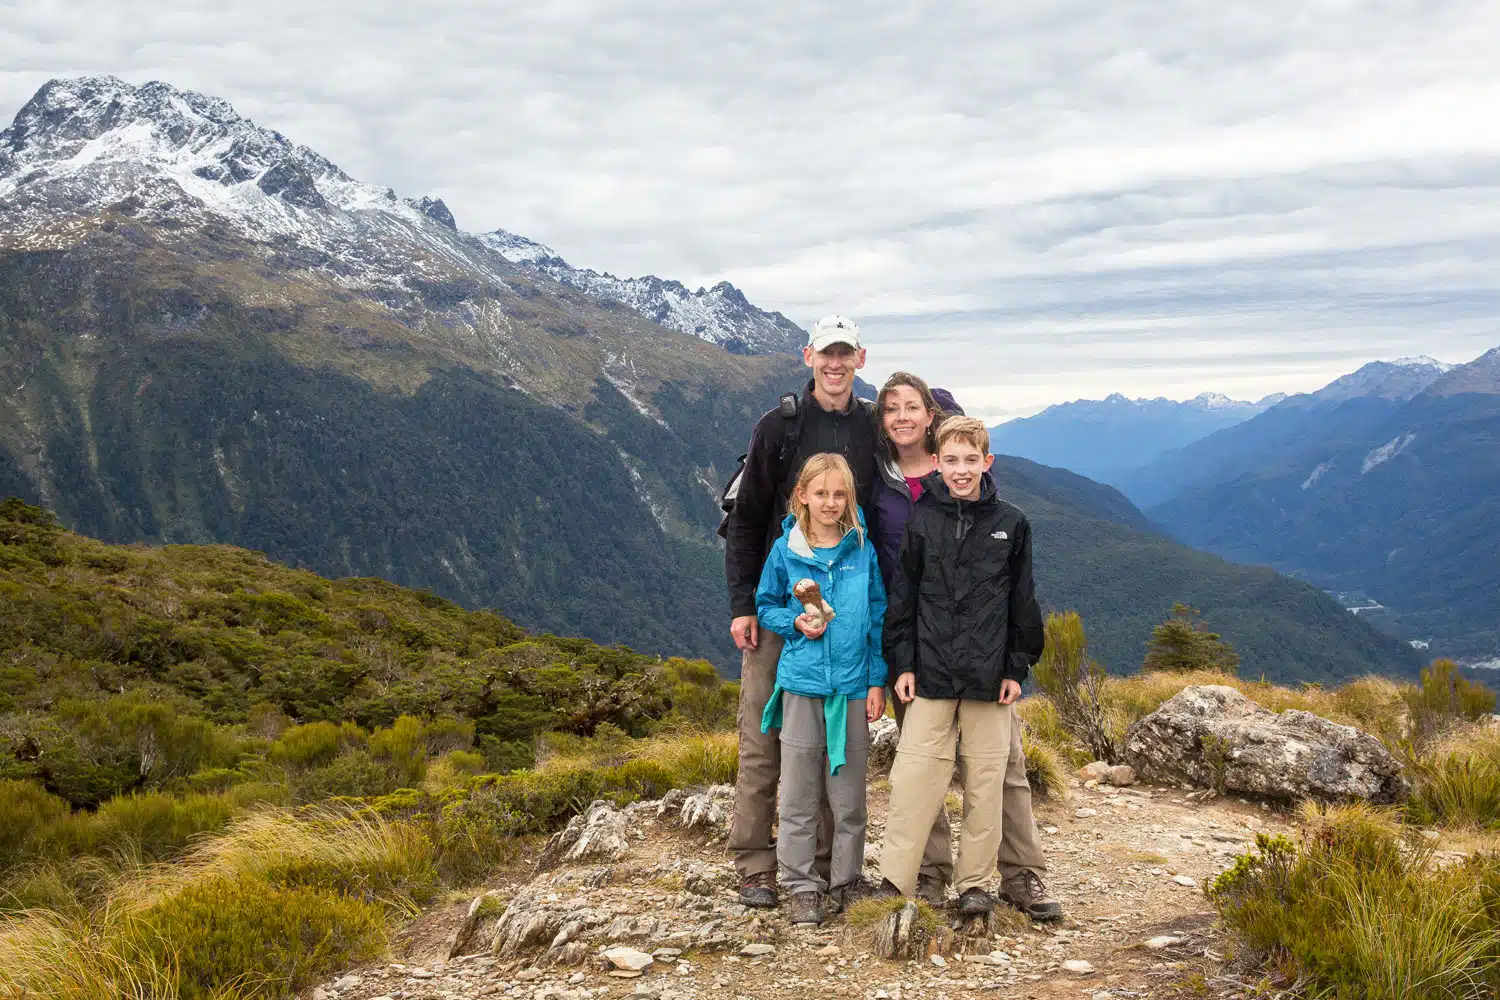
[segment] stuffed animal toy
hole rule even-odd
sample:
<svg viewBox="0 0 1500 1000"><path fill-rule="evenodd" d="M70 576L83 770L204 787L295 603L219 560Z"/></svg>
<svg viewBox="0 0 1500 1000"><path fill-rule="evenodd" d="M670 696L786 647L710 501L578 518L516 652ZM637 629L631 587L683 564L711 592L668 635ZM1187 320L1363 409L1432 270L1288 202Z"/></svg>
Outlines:
<svg viewBox="0 0 1500 1000"><path fill-rule="evenodd" d="M793 588L794 597L802 603L805 613L815 620L815 625L825 625L835 617L835 611L823 598L819 585L813 579L805 578L796 583Z"/></svg>

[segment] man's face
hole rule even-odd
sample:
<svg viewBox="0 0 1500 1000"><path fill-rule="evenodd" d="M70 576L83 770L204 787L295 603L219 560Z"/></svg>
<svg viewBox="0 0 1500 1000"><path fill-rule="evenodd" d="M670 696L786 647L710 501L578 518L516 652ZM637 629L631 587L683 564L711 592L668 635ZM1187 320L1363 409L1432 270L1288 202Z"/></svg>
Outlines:
<svg viewBox="0 0 1500 1000"><path fill-rule="evenodd" d="M834 343L822 351L814 352L808 346L803 349L804 363L812 369L815 386L825 394L836 397L852 393L856 372L865 366L865 349L855 349L846 344Z"/></svg>
<svg viewBox="0 0 1500 1000"><path fill-rule="evenodd" d="M989 470L993 462L993 454L983 454L976 446L956 438L944 442L939 451L939 471L951 495L960 499L974 500L978 498L982 474Z"/></svg>

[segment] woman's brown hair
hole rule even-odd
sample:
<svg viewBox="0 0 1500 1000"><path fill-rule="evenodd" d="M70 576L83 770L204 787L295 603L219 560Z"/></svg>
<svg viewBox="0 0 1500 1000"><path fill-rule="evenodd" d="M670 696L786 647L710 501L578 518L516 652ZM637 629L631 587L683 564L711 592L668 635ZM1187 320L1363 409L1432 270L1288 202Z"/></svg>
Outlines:
<svg viewBox="0 0 1500 1000"><path fill-rule="evenodd" d="M937 454L937 428L945 417L945 413L937 403L929 386L923 379L911 373L899 371L890 376L879 391L876 401L877 431L877 442L884 446L888 456L894 461L897 457L896 449L886 433L884 418L887 399L892 390L901 386L912 388L919 394L926 410L933 418L926 431L924 445L929 454Z"/></svg>

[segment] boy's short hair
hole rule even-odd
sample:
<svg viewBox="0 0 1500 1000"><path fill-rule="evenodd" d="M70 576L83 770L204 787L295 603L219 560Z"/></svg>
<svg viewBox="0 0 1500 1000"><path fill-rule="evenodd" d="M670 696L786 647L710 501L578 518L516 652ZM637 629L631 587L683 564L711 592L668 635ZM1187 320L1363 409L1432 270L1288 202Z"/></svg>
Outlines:
<svg viewBox="0 0 1500 1000"><path fill-rule="evenodd" d="M953 416L943 421L937 431L937 448L940 453L946 442L957 440L977 448L982 455L990 454L990 440L988 432L981 420L966 416Z"/></svg>

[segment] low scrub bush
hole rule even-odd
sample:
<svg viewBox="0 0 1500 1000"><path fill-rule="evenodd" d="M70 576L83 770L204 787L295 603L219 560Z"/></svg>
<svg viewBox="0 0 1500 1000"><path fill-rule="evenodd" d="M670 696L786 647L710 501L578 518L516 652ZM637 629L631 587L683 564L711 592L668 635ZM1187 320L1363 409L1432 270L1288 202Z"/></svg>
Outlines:
<svg viewBox="0 0 1500 1000"><path fill-rule="evenodd" d="M1421 671L1419 685L1404 687L1403 692L1411 714L1411 739L1419 746L1442 735L1454 727L1486 717L1496 709L1496 695L1482 684L1464 679L1454 661L1440 658Z"/></svg>
<svg viewBox="0 0 1500 1000"><path fill-rule="evenodd" d="M134 966L165 971L183 1000L222 997L227 989L244 998L286 997L349 963L372 959L384 952L388 938L382 908L348 895L304 886L279 886L253 879L211 878L189 885L122 922L118 949Z"/></svg>
<svg viewBox="0 0 1500 1000"><path fill-rule="evenodd" d="M1314 995L1377 1000L1431 1000L1493 996L1500 978L1500 857L1480 855L1445 867L1424 847L1403 843L1396 815L1365 806L1308 810L1300 844L1281 836L1258 836L1256 849L1238 858L1232 867L1210 882L1206 890L1228 927L1289 980L1299 980Z"/></svg>
<svg viewBox="0 0 1500 1000"><path fill-rule="evenodd" d="M1022 741L1026 764L1027 780L1033 793L1041 799L1066 798L1069 766L1057 749L1051 745L1034 739L1027 733L1023 733Z"/></svg>
<svg viewBox="0 0 1500 1000"><path fill-rule="evenodd" d="M0 780L0 868L5 868L35 855L41 842L45 841L51 828L67 820L71 811L67 802L48 792L32 781L20 780Z"/></svg>

